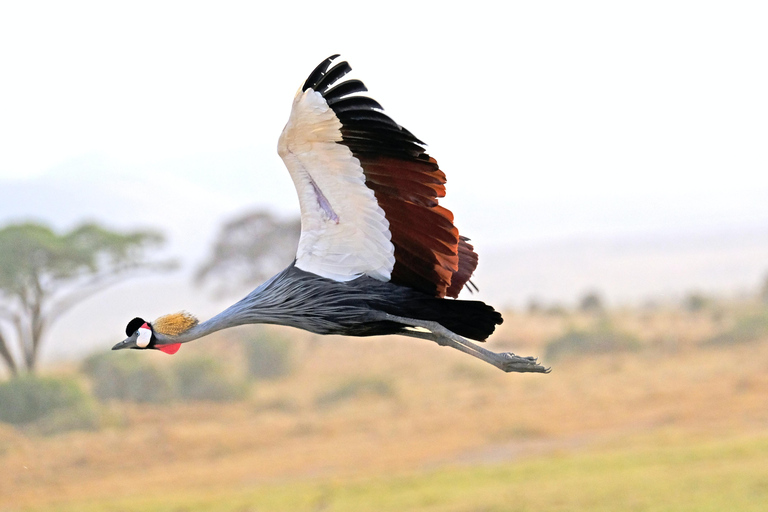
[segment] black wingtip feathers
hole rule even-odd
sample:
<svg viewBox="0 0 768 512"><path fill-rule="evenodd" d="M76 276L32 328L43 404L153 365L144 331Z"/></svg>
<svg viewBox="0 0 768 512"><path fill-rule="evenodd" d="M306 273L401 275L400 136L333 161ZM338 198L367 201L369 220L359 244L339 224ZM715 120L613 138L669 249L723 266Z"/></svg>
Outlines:
<svg viewBox="0 0 768 512"><path fill-rule="evenodd" d="M305 91L310 88L317 90L317 85L323 78L332 61L341 55L335 54L330 56L324 60L314 69L305 82L302 88L302 91Z"/></svg>

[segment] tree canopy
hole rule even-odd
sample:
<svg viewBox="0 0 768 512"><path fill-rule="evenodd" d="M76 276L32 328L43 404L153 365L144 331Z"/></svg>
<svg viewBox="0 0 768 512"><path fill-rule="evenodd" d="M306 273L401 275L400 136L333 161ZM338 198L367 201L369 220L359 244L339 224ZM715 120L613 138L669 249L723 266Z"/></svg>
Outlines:
<svg viewBox="0 0 768 512"><path fill-rule="evenodd" d="M0 229L0 358L14 375L23 369L31 372L35 370L41 343L47 330L60 316L77 303L110 285L141 272L169 269L171 263L148 259L147 249L160 246L165 239L156 231L142 230L122 233L109 230L95 223L85 223L63 234L59 234L43 224L28 222L10 225Z"/></svg>
<svg viewBox="0 0 768 512"><path fill-rule="evenodd" d="M196 282L201 283L216 281L215 290L220 294L238 293L259 284L289 265L295 257L301 229L300 219L294 218L285 220L280 219L265 211L253 211L244 214L223 225L220 230L209 257L199 268L196 275Z"/></svg>

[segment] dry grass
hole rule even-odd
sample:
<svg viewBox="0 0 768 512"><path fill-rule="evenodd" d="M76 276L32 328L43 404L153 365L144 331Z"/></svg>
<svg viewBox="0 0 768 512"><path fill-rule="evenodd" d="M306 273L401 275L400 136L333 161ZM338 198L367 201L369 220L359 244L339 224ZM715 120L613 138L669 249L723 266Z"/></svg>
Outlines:
<svg viewBox="0 0 768 512"><path fill-rule="evenodd" d="M708 349L697 348L697 342L714 334L721 322L704 313L620 311L611 321L642 339L645 348L637 353L559 360L551 375L508 375L457 352L407 338L355 339L314 337L287 331L300 339L300 363L291 377L257 384L251 398L234 404L115 405L105 414L107 426L98 432L75 432L50 438L35 437L8 427L0 428L0 508L2 512L89 502L130 503L142 496L167 505L146 510L177 510L161 497L201 496L248 492L266 485L299 486L319 480L342 481L460 466L472 467L563 454L597 453L633 446L641 452L646 443L686 444L765 436L768 419L768 343ZM588 316L510 315L490 348L510 348L522 355L542 354L546 340L571 327L586 326L597 320ZM352 382L386 383L387 393L352 392L327 405L317 401ZM189 350L214 352L225 346L225 339L198 343ZM134 510L126 504L108 510Z"/></svg>

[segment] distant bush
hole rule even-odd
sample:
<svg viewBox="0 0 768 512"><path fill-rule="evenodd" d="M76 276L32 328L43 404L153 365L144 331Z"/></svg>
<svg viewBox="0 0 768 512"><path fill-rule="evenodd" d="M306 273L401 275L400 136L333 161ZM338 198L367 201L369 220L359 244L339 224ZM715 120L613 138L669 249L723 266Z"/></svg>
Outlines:
<svg viewBox="0 0 768 512"><path fill-rule="evenodd" d="M768 275L766 275L762 283L761 288L759 292L759 297L763 303L768 303Z"/></svg>
<svg viewBox="0 0 768 512"><path fill-rule="evenodd" d="M231 401L243 398L247 395L248 388L247 383L223 363L215 359L207 357L185 358L176 363L173 368L176 379L176 394L179 399L190 401L202 400L217 401Z"/></svg>
<svg viewBox="0 0 768 512"><path fill-rule="evenodd" d="M609 324L601 324L596 327L588 330L571 330L547 343L545 354L547 360L553 360L562 357L618 352L638 351L642 346L640 341L632 335L615 330Z"/></svg>
<svg viewBox="0 0 768 512"><path fill-rule="evenodd" d="M578 309L582 311L587 312L596 313L601 312L605 309L604 306L604 302L600 294L596 291L590 291L583 296L579 301Z"/></svg>
<svg viewBox="0 0 768 512"><path fill-rule="evenodd" d="M258 335L244 341L244 347L248 374L252 377L259 379L272 379L281 377L289 374L293 368L293 345L290 341L278 336L269 335L266 331L260 331Z"/></svg>
<svg viewBox="0 0 768 512"><path fill-rule="evenodd" d="M569 313L568 308L561 304L555 303L545 304L537 299L533 298L529 300L526 309L529 315L545 314L552 316L565 316Z"/></svg>
<svg viewBox="0 0 768 512"><path fill-rule="evenodd" d="M98 417L91 398L75 380L26 375L0 383L0 421L16 425L25 425L34 423L34 429L46 435L74 429L91 429L98 426Z"/></svg>
<svg viewBox="0 0 768 512"><path fill-rule="evenodd" d="M552 316L568 316L568 311L566 307L560 304L552 304L545 309L545 314Z"/></svg>
<svg viewBox="0 0 768 512"><path fill-rule="evenodd" d="M200 400L223 401L237 400L246 396L248 389L247 382L226 363L210 357L182 357L169 366L155 365L147 354L124 351L118 354L108 352L95 354L86 359L82 367L83 372L91 378L94 397L102 401L116 400L143 403L167 403L175 400L190 401Z"/></svg>
<svg viewBox="0 0 768 512"><path fill-rule="evenodd" d="M712 299L699 292L693 292L688 294L683 301L683 308L690 312L695 312L702 311L712 304Z"/></svg>
<svg viewBox="0 0 768 512"><path fill-rule="evenodd" d="M373 377L358 377L350 379L334 388L318 396L315 401L317 405L326 406L341 402L365 395L383 397L390 397L395 395L395 390L393 385L388 379Z"/></svg>
<svg viewBox="0 0 768 512"><path fill-rule="evenodd" d="M167 402L173 399L175 393L173 379L171 375L154 365L146 354L135 353L130 351L123 351L116 353L110 351L95 354L87 358L82 365L82 369L90 378L92 382L92 391L95 397L101 401L118 400L145 403L160 403Z"/></svg>
<svg viewBox="0 0 768 512"><path fill-rule="evenodd" d="M730 345L751 342L763 339L768 339L768 311L757 314L740 318L733 327L704 341L702 345L715 346Z"/></svg>
<svg viewBox="0 0 768 512"><path fill-rule="evenodd" d="M537 299L531 298L528 303L526 308L528 313L532 315L539 313L544 309L544 307L541 302Z"/></svg>

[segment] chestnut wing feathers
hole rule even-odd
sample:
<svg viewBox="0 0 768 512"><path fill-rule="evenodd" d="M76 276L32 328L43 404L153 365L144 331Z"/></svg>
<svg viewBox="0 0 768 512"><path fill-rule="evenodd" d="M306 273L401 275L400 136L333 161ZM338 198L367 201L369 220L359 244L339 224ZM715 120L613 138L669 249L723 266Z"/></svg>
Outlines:
<svg viewBox="0 0 768 512"><path fill-rule="evenodd" d="M341 140L336 142L349 148L353 156L359 160L365 179L365 185L371 189L389 224L395 260L390 279L393 283L413 288L436 297L457 297L462 288L469 280L477 265L477 255L454 225L452 213L438 204L438 198L445 196L445 174L440 170L436 161L425 152L424 143L385 114L379 102L367 97L353 94L368 91L360 80L342 80L351 69L347 62L334 63L335 55L323 61L307 78L301 91L313 90L320 93L341 123Z"/></svg>

